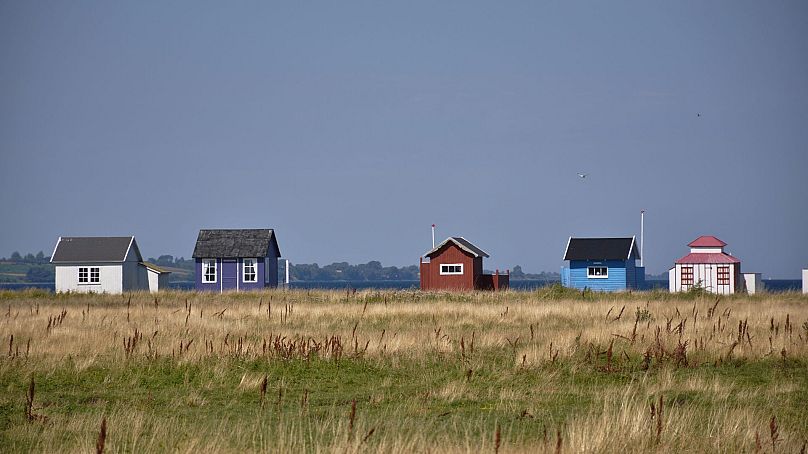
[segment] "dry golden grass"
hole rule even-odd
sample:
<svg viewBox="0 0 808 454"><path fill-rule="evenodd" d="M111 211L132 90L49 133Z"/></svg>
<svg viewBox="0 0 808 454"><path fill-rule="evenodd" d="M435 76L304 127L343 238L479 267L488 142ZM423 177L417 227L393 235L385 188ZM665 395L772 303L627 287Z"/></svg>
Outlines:
<svg viewBox="0 0 808 454"><path fill-rule="evenodd" d="M118 451L221 451L266 450L330 452L495 451L496 427L501 426L501 452L736 451L800 451L808 434L808 298L794 294L775 294L758 297L675 297L663 294L583 295L550 291L444 294L405 292L274 291L222 295L185 292L123 295L49 295L7 292L0 294L0 335L7 347L0 361L0 443L13 450L92 451L102 416L108 421L107 449ZM27 382L32 375L39 386L32 411L44 420L27 421L23 411ZM353 398L359 403L354 428L348 415ZM662 397L662 421L657 408Z"/></svg>

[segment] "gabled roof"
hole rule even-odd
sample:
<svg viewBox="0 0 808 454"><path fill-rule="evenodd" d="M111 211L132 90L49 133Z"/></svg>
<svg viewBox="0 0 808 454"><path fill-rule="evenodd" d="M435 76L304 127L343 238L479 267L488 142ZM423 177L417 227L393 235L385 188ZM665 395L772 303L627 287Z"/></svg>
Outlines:
<svg viewBox="0 0 808 454"><path fill-rule="evenodd" d="M676 264L721 264L740 263L740 260L726 253L691 253L675 261Z"/></svg>
<svg viewBox="0 0 808 454"><path fill-rule="evenodd" d="M138 261L142 260L133 235L125 237L60 237L55 248L50 263L95 262L124 262L131 247Z"/></svg>
<svg viewBox="0 0 808 454"><path fill-rule="evenodd" d="M723 247L727 244L714 236L701 236L687 245L690 247Z"/></svg>
<svg viewBox="0 0 808 454"><path fill-rule="evenodd" d="M276 255L280 257L280 253L273 229L202 229L199 233L192 258L225 258L266 257L270 255L269 251L272 247Z"/></svg>
<svg viewBox="0 0 808 454"><path fill-rule="evenodd" d="M570 237L568 243L563 260L628 260L633 253L635 258L641 258L637 250L634 237L610 238L576 238Z"/></svg>
<svg viewBox="0 0 808 454"><path fill-rule="evenodd" d="M475 257L490 257L487 253L464 238L462 237L449 237L434 248L424 254L425 257L431 257L437 253L440 249L450 242L456 245L457 247Z"/></svg>

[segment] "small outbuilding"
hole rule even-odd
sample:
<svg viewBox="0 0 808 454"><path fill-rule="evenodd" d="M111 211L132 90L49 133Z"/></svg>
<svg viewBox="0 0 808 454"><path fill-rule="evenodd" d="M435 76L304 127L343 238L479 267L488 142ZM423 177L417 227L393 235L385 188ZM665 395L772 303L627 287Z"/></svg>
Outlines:
<svg viewBox="0 0 808 454"><path fill-rule="evenodd" d="M201 291L252 290L277 287L278 279L278 259L280 255L279 247L273 229L202 229L199 233L192 257L196 260L196 289Z"/></svg>
<svg viewBox="0 0 808 454"><path fill-rule="evenodd" d="M637 260L641 258L637 248L635 237L631 237L605 238L581 238L569 237L563 259L569 262L569 266L562 268L561 278L563 286L582 290L587 289L598 291L621 291L643 288L645 279L645 267L635 265Z"/></svg>
<svg viewBox="0 0 808 454"><path fill-rule="evenodd" d="M155 292L166 286L169 272L143 261L134 236L124 237L59 237L50 261L55 267L55 292L87 292L119 294L130 291L148 291ZM153 279L150 275L154 273L160 275Z"/></svg>
<svg viewBox="0 0 808 454"><path fill-rule="evenodd" d="M498 270L493 274L484 274L483 259L489 257L487 253L462 237L450 237L420 257L420 290L450 290L461 291L484 290L501 290L509 288L509 271L501 275Z"/></svg>
<svg viewBox="0 0 808 454"><path fill-rule="evenodd" d="M674 267L669 270L669 291L674 292L687 291L695 287L700 287L709 292L720 294L731 294L744 290L747 277L741 275L741 260L723 251L726 243L714 236L701 236L687 245L690 247L690 253L675 261ZM755 276L750 276L755 287L749 290L753 293L760 289ZM756 273L747 273L753 275Z"/></svg>

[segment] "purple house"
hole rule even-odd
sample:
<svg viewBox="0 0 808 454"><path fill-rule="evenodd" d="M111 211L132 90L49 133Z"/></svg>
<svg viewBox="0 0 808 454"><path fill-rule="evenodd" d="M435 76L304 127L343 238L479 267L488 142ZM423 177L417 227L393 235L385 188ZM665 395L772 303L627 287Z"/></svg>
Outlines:
<svg viewBox="0 0 808 454"><path fill-rule="evenodd" d="M252 290L277 287L278 259L281 255L273 229L200 229L193 256L196 262L196 289L201 291Z"/></svg>

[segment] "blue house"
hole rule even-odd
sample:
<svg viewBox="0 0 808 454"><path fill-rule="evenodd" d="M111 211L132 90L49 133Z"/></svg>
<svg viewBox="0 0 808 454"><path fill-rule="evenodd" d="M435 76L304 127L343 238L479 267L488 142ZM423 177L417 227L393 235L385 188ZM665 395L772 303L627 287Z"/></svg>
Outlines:
<svg viewBox="0 0 808 454"><path fill-rule="evenodd" d="M563 260L569 261L569 267L562 268L562 286L584 290L586 288L596 291L624 291L628 289L640 289L644 287L645 273L644 267L637 266L635 261L640 258L634 237L618 238L576 238L570 237L568 241Z"/></svg>
<svg viewBox="0 0 808 454"><path fill-rule="evenodd" d="M196 269L196 289L201 291L252 290L277 287L278 279L278 260L280 252L273 229L213 229L211 230L200 230L193 255Z"/></svg>

